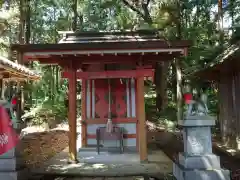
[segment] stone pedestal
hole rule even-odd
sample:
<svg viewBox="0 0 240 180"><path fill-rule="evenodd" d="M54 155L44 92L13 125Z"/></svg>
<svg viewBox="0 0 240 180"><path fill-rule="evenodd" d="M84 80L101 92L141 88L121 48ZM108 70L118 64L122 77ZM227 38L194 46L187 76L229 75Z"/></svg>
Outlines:
<svg viewBox="0 0 240 180"><path fill-rule="evenodd" d="M12 149L6 153L0 156L0 179L9 180L25 180L27 179L29 174L27 169L22 158L19 154L17 148L14 148Z"/></svg>
<svg viewBox="0 0 240 180"><path fill-rule="evenodd" d="M183 132L184 152L180 153L178 157L178 162L174 163L173 168L173 173L177 180L230 180L230 171L223 169L221 169L220 165L220 161L219 157L212 153L212 145L211 130L211 126L215 126L215 120L210 117L204 117L198 116L200 117L189 117L188 119L179 122L179 125L183 127Z"/></svg>

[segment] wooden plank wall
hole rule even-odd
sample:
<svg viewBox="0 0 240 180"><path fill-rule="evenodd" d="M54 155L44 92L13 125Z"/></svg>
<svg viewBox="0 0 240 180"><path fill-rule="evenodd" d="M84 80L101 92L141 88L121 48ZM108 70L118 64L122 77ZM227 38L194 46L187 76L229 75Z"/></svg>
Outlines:
<svg viewBox="0 0 240 180"><path fill-rule="evenodd" d="M224 143L233 147L237 147L240 135L240 71L229 76L226 76L222 75L218 83L219 94L219 117L221 133L221 137Z"/></svg>

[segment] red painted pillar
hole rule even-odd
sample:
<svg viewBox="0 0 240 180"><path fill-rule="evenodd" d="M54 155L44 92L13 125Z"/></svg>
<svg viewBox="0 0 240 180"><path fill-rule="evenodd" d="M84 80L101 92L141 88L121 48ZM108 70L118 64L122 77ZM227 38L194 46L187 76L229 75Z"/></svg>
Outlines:
<svg viewBox="0 0 240 180"><path fill-rule="evenodd" d="M141 162L144 162L148 160L147 145L147 134L146 127L145 110L144 93L144 77L138 77L137 80L137 88L136 92L137 96L137 109L138 127L138 134L139 138L138 140L140 159Z"/></svg>
<svg viewBox="0 0 240 180"><path fill-rule="evenodd" d="M69 75L70 73L69 82L69 109L68 113L69 129L69 152L70 160L74 162L77 162L77 135L76 128L77 130L76 117L76 113L77 109L76 102L77 97L76 90L77 81L76 76L76 70L72 65L69 69Z"/></svg>

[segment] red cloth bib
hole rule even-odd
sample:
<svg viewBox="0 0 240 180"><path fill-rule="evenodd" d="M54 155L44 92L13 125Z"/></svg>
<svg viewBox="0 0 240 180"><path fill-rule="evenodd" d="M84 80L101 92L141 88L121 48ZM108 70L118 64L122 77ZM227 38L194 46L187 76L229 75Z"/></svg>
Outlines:
<svg viewBox="0 0 240 180"><path fill-rule="evenodd" d="M186 104L189 104L193 98L193 97L191 93L188 93L184 94L184 99Z"/></svg>
<svg viewBox="0 0 240 180"><path fill-rule="evenodd" d="M17 97L13 98L11 102L13 104L11 105L16 105L17 103L17 98L15 98Z"/></svg>
<svg viewBox="0 0 240 180"><path fill-rule="evenodd" d="M7 152L16 146L19 140L19 137L11 125L10 126L11 122L9 115L7 113L6 109L2 106L0 106L0 155L1 155Z"/></svg>

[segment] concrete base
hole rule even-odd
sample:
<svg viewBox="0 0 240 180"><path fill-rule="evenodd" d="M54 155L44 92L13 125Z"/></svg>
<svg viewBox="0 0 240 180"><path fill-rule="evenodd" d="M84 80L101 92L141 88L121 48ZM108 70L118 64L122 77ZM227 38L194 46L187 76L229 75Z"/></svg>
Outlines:
<svg viewBox="0 0 240 180"><path fill-rule="evenodd" d="M20 154L18 149L16 148L14 148L5 153L0 156L0 159L8 159L18 157L20 157Z"/></svg>
<svg viewBox="0 0 240 180"><path fill-rule="evenodd" d="M179 164L185 168L198 169L221 169L220 164L220 158L214 154L208 154L200 156L192 156L184 155L183 153L179 153Z"/></svg>
<svg viewBox="0 0 240 180"><path fill-rule="evenodd" d="M230 174L229 170L219 169L215 170L207 170L191 169L187 169L178 164L174 164L173 167L173 173L177 180L230 180Z"/></svg>
<svg viewBox="0 0 240 180"><path fill-rule="evenodd" d="M22 162L24 162L22 158L14 158L10 159L0 159L0 172L5 171L14 171L20 169L24 169L25 167L24 163Z"/></svg>
<svg viewBox="0 0 240 180"><path fill-rule="evenodd" d="M6 153L1 155L0 158L0 180L23 180L27 179L29 175L28 170L25 165L23 160L18 152L19 152L17 148L14 148L12 149Z"/></svg>
<svg viewBox="0 0 240 180"><path fill-rule="evenodd" d="M18 171L0 172L0 179L3 180L25 180L29 178L30 177L30 173L25 169L25 170Z"/></svg>

